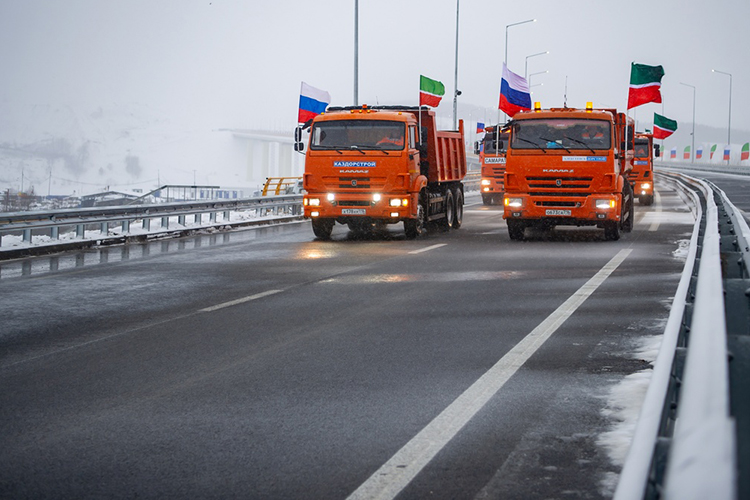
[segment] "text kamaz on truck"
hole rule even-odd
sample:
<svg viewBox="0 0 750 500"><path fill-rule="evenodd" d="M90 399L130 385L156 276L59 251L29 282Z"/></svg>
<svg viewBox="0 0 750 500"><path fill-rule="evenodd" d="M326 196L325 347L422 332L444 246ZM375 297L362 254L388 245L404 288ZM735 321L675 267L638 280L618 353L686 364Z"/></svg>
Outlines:
<svg viewBox="0 0 750 500"><path fill-rule="evenodd" d="M306 193L303 199L304 216L311 219L314 234L320 238L329 239L335 223L345 224L353 231L364 231L374 227L403 222L406 235L410 239L422 234L427 222L434 221L445 229L459 228L462 222L464 198L463 179L466 173L466 158L462 120L457 131L437 131L435 112L426 108L397 106L359 107L334 107L315 117L311 124L309 145L306 154L303 184Z"/></svg>
<svg viewBox="0 0 750 500"><path fill-rule="evenodd" d="M502 203L504 189L503 185L504 179L506 156L506 152L505 145L507 145L509 135L507 131L502 129L498 126L485 127L485 135L480 143L475 143L475 154L479 155L481 167L481 175L480 188L483 204L488 205L498 204Z"/></svg>
<svg viewBox="0 0 750 500"><path fill-rule="evenodd" d="M505 183L504 214L511 239L523 239L525 229L530 226L554 227L558 225L595 226L605 229L605 239L618 240L621 232L630 232L633 226L633 198L631 186L626 177L632 166L633 120L612 109L594 109L589 105L584 109L563 108L540 110L537 103L535 110L516 113L512 122L510 141L507 149Z"/></svg>

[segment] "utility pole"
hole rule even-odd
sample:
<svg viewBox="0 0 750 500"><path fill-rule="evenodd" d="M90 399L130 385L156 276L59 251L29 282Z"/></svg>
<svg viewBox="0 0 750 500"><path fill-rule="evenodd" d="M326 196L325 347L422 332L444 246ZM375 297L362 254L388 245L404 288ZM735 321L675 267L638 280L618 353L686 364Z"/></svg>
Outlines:
<svg viewBox="0 0 750 500"><path fill-rule="evenodd" d="M353 102L354 106L358 106L358 0L354 0L354 73Z"/></svg>

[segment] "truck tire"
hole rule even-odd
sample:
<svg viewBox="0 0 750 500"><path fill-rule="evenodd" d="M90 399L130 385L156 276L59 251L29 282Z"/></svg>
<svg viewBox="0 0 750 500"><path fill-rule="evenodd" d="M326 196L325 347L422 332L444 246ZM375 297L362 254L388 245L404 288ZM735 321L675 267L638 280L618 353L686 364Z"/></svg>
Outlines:
<svg viewBox="0 0 750 500"><path fill-rule="evenodd" d="M455 212L455 202L454 198L453 193L450 189L446 189L444 196L444 211L445 217L440 219L439 220L439 225L442 230L447 231L449 230L452 224Z"/></svg>
<svg viewBox="0 0 750 500"><path fill-rule="evenodd" d="M614 241L619 240L620 234L619 223L615 221L607 221L604 225L605 240Z"/></svg>
<svg viewBox="0 0 750 500"><path fill-rule="evenodd" d="M330 238L335 221L333 219L323 218L313 218L312 221L312 228L315 236L321 239L330 239Z"/></svg>
<svg viewBox="0 0 750 500"><path fill-rule="evenodd" d="M492 195L482 194L482 200L484 205L493 205L494 203L494 196Z"/></svg>
<svg viewBox="0 0 750 500"><path fill-rule="evenodd" d="M455 194L454 198L455 202L455 210L453 220L451 225L454 230L459 229L462 224L463 212L464 200L462 191L461 191L460 187L455 190Z"/></svg>
<svg viewBox="0 0 750 500"><path fill-rule="evenodd" d="M643 195L639 197L639 203L642 205L646 206L650 206L653 204L654 196L652 195Z"/></svg>
<svg viewBox="0 0 750 500"><path fill-rule="evenodd" d="M623 191L623 212L621 218L621 232L628 233L632 231L634 227L634 196L632 188L629 182L626 182Z"/></svg>
<svg viewBox="0 0 750 500"><path fill-rule="evenodd" d="M404 220L404 228L407 239L414 239L422 235L425 229L426 213L424 197L420 192L418 207L417 205L417 218Z"/></svg>
<svg viewBox="0 0 750 500"><path fill-rule="evenodd" d="M526 226L525 222L520 220L508 219L507 222L508 230L510 239L516 241L520 241L524 239L524 235Z"/></svg>

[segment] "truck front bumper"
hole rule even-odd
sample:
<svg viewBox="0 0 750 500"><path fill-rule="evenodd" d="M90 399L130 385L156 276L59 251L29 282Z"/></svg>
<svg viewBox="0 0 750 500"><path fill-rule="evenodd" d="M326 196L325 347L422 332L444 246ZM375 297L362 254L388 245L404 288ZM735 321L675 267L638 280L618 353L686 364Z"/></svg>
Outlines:
<svg viewBox="0 0 750 500"><path fill-rule="evenodd" d="M503 200L504 206L504 219L517 219L534 220L552 225L587 225L598 224L608 221L619 221L621 217L621 196L610 194L598 194L581 197L538 197L526 194L512 194L506 193Z"/></svg>

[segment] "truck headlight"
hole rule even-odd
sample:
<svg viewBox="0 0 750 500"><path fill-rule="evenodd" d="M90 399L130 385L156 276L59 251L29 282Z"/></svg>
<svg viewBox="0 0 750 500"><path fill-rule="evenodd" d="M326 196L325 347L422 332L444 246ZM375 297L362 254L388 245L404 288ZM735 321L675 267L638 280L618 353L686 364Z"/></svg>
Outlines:
<svg viewBox="0 0 750 500"><path fill-rule="evenodd" d="M309 206L320 206L320 199L318 198L308 198Z"/></svg>
<svg viewBox="0 0 750 500"><path fill-rule="evenodd" d="M481 179L481 180L480 184L483 186L487 186L491 185L491 180L489 179Z"/></svg>
<svg viewBox="0 0 750 500"><path fill-rule="evenodd" d="M595 205L596 209L607 210L615 207L615 200L611 199L599 199L595 200Z"/></svg>
<svg viewBox="0 0 750 500"><path fill-rule="evenodd" d="M511 208L519 208L523 206L523 199L521 198L511 198L507 197L505 198L504 199L504 205Z"/></svg>
<svg viewBox="0 0 750 500"><path fill-rule="evenodd" d="M327 200L330 201L334 201L335 199L335 194L333 193L328 193L327 196Z"/></svg>
<svg viewBox="0 0 750 500"><path fill-rule="evenodd" d="M381 201L382 197L380 193L374 193L372 198L374 202L377 202Z"/></svg>
<svg viewBox="0 0 750 500"><path fill-rule="evenodd" d="M649 189L651 187L650 183L642 183L642 189Z"/></svg>

